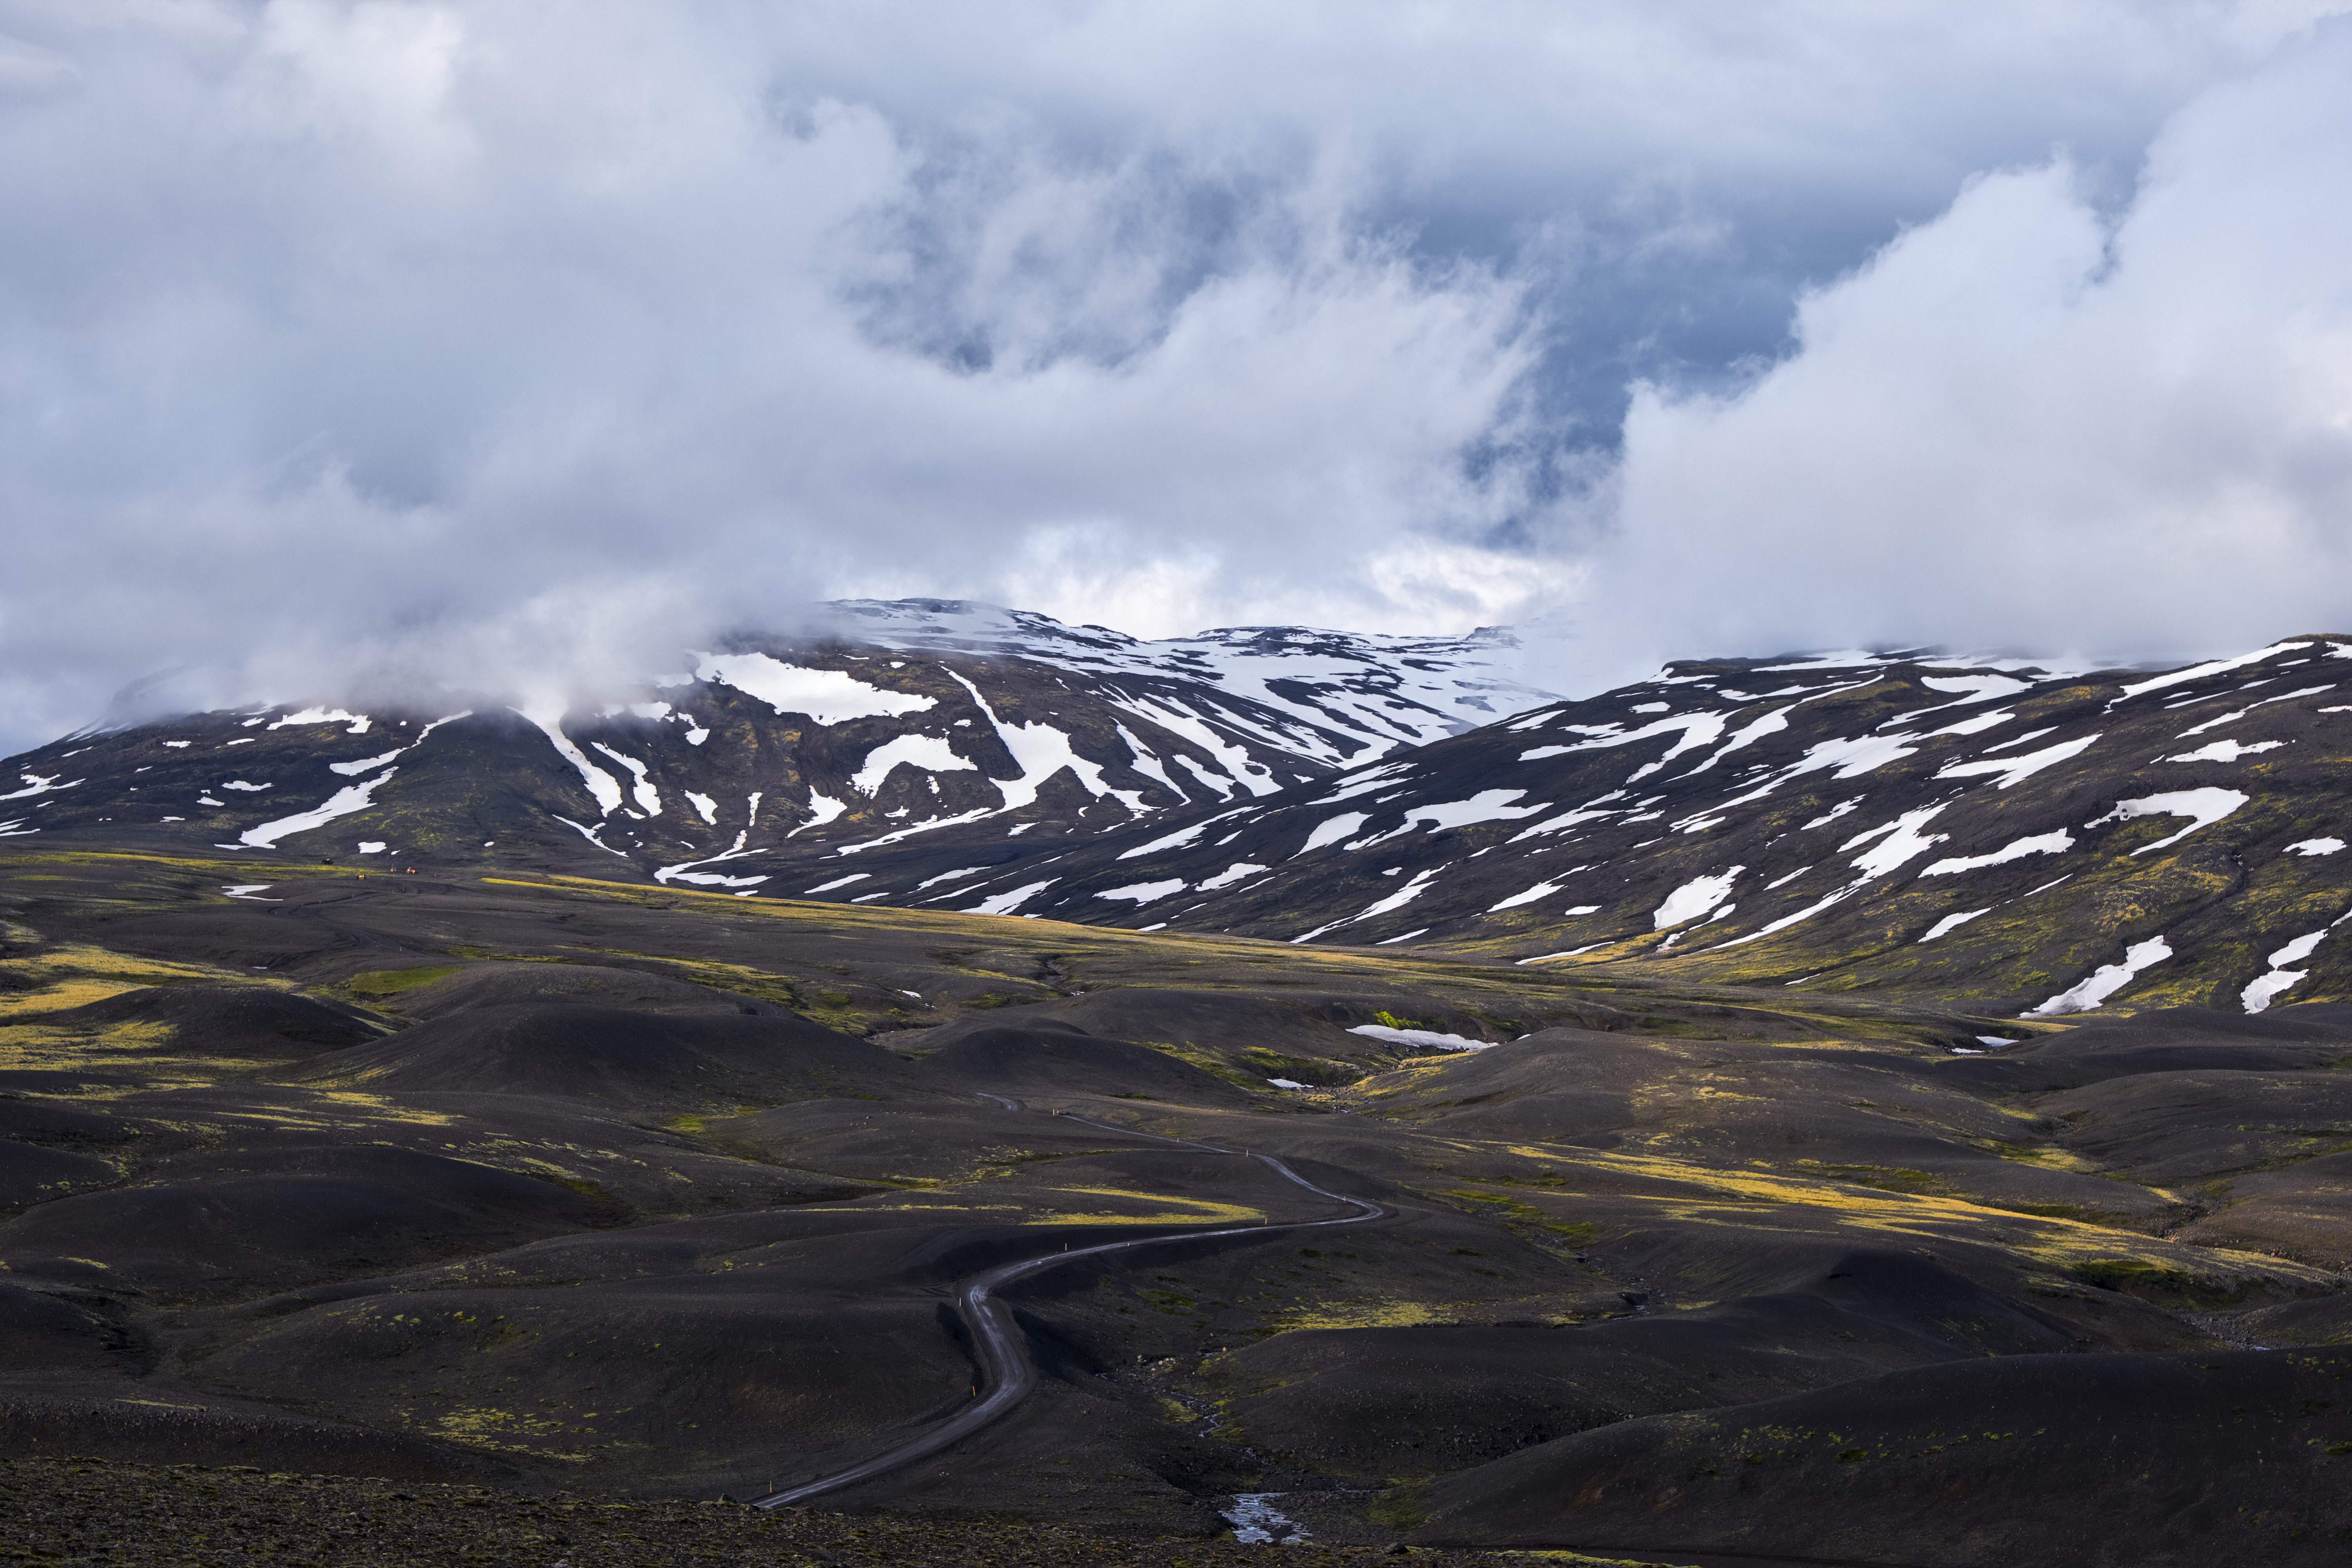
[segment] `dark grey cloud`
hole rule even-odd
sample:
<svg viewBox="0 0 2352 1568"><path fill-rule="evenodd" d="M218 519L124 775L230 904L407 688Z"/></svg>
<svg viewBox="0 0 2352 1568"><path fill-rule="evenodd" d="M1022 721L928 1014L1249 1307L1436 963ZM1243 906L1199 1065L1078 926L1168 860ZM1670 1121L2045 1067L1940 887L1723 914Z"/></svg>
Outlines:
<svg viewBox="0 0 2352 1568"><path fill-rule="evenodd" d="M2064 149L2067 224L2127 236L2147 209L2140 163L2152 141L2303 37L2328 5L831 5L0 0L0 746L14 748L92 717L116 687L169 667L185 692L281 694L346 678L604 681L716 626L781 621L826 595L983 597L1150 634L1264 619L1438 630L1558 608L1594 631L1554 679L1591 679L1633 644L1578 595L1661 568L1663 541L1708 538L1739 486L1678 495L1661 450L1713 440L1726 473L1782 487L1748 529L1803 552L1822 505L1760 457L1790 384L1865 376L1822 329L1841 300L1868 302L1931 237L1969 230L1981 207ZM1901 619L1847 616L1829 593L1748 615L1758 580L1693 572L1655 626L1694 638L1822 640ZM1919 345L1964 372L1976 342Z"/></svg>

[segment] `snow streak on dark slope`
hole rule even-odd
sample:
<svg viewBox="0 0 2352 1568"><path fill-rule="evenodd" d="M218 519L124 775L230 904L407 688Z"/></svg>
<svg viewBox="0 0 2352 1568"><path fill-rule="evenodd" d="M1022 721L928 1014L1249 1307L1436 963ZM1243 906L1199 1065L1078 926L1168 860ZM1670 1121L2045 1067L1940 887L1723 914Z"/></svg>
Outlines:
<svg viewBox="0 0 2352 1568"><path fill-rule="evenodd" d="M1906 655L1674 665L1656 681L1552 706L1266 798L1102 840L960 889L952 905L1146 928L1206 929L1323 943L1442 942L1527 961L1595 963L1638 957L1707 978L1830 987L1900 986L2051 1016L2118 1001L2193 1003L2252 1011L2352 989L2352 953L2332 931L2351 907L2352 641L2310 637L2171 673L2057 674L2012 662L1948 663Z"/></svg>
<svg viewBox="0 0 2352 1568"><path fill-rule="evenodd" d="M408 715L312 708L213 714L65 741L15 760L0 804L0 837L233 849L262 868L290 854L588 871L727 892L925 906L1329 943L1430 942L1528 963L1619 962L1727 982L1914 990L1979 1009L2059 1012L2156 1001L2252 1010L2352 993L2352 955L2336 924L2352 907L2352 641L2312 636L2174 672L2075 672L1904 653L1675 664L1655 679L1579 702L1553 700L1502 679L1508 634L1423 643L1261 627L1153 644L990 607L919 601L836 605L848 640L745 639L691 654L632 702L591 712L518 710L484 696Z"/></svg>
<svg viewBox="0 0 2352 1568"><path fill-rule="evenodd" d="M986 605L912 600L835 606L854 640L751 638L683 654L678 671L653 679L634 700L585 712L457 693L425 713L362 712L331 701L196 716L119 732L81 734L13 760L18 787L0 793L0 835L71 835L305 854L633 868L661 880L742 892L866 891L1042 856L1060 836L1262 797L1544 698L1497 675L1512 639L1493 631L1449 642L1370 638L1298 628L1242 628L1158 644Z"/></svg>

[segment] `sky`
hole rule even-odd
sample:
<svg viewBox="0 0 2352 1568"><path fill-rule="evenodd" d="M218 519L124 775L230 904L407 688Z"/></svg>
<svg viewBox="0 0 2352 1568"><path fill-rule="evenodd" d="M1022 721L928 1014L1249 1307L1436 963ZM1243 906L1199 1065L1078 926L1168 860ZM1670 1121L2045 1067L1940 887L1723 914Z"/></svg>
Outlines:
<svg viewBox="0 0 2352 1568"><path fill-rule="evenodd" d="M2338 3L749 3L0 0L0 753L119 711L457 681L587 694L675 662L667 653L732 628L793 629L831 596L975 598L1154 637L1251 623L1406 633L1529 625L1529 677L1561 690L1596 690L1671 658L1905 644L2150 659L2352 625L2352 21Z"/></svg>

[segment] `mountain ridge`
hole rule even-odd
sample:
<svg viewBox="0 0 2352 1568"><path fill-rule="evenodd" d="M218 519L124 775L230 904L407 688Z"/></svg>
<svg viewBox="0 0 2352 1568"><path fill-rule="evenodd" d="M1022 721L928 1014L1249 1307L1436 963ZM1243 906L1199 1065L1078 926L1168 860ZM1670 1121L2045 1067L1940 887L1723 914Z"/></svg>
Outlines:
<svg viewBox="0 0 2352 1568"><path fill-rule="evenodd" d="M1516 963L1618 964L1715 983L1914 991L1965 1010L2038 1016L2153 1004L2243 1010L2352 994L2352 968L2329 934L2352 904L2343 770L2352 765L2352 702L2334 701L2352 639L2314 633L2171 670L2088 670L1922 651L1676 661L1650 679L1573 700L1507 679L1507 629L1452 639L1375 638L1303 628L1233 628L1158 642L958 600L840 603L841 637L732 639L648 684L646 700L572 711L494 706L374 717L324 704L201 715L68 738L5 763L23 782L0 796L0 835L233 849L263 862L295 855L368 865L522 866L758 896L927 907L1317 943L1427 944Z"/></svg>

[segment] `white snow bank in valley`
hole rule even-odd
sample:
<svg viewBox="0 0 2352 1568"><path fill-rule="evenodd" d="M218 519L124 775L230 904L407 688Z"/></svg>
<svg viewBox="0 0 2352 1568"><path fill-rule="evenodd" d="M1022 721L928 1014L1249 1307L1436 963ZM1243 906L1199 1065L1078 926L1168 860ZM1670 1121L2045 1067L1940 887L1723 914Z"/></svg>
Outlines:
<svg viewBox="0 0 2352 1568"><path fill-rule="evenodd" d="M1692 777L1709 771L1719 762L1767 735L1786 730L1789 726L1786 716L1797 704L1789 704L1759 717L1733 733L1724 743L1684 776Z"/></svg>
<svg viewBox="0 0 2352 1568"><path fill-rule="evenodd" d="M260 899L255 896L264 891L272 884L224 885L222 891L226 897L258 901L284 901L283 900L268 899Z"/></svg>
<svg viewBox="0 0 2352 1568"><path fill-rule="evenodd" d="M1975 715L1931 732L1929 738L1955 735L1968 735L1979 733L2015 719L2015 712L2006 710L1997 710L1992 711Z"/></svg>
<svg viewBox="0 0 2352 1568"><path fill-rule="evenodd" d="M2000 774L1997 787L2004 791L2036 773L2080 754L2102 738L2095 733L2016 757L1948 764L1934 776L1938 779Z"/></svg>
<svg viewBox="0 0 2352 1568"><path fill-rule="evenodd" d="M512 709L546 734L556 752L573 766L604 816L620 808L624 793L616 779L595 764L561 729L563 708L541 706L531 709Z"/></svg>
<svg viewBox="0 0 2352 1568"><path fill-rule="evenodd" d="M372 758L329 764L331 771L347 776L353 776L383 766L423 744L434 731L445 725L472 716L472 710L467 710L436 720L425 725L406 744Z"/></svg>
<svg viewBox="0 0 2352 1568"><path fill-rule="evenodd" d="M803 897L837 889L862 880L871 879L872 873L854 873L819 885L803 889Z"/></svg>
<svg viewBox="0 0 2352 1568"><path fill-rule="evenodd" d="M1735 866L1727 871L1695 879L1675 889L1653 913L1654 930L1664 930L1701 916L1725 901L1737 877L1744 871L1744 866Z"/></svg>
<svg viewBox="0 0 2352 1568"><path fill-rule="evenodd" d="M1908 811L1883 826L1854 837L1841 846L1841 854L1884 835L1879 843L1849 863L1867 880L1888 873L1948 837L1943 834L1923 835L1917 830L1943 811L1947 803Z"/></svg>
<svg viewBox="0 0 2352 1568"><path fill-rule="evenodd" d="M2095 1009L2147 967L2174 956L2165 938L2159 935L2128 947L2121 963L2101 966L2088 977L2029 1011L2024 1016L2062 1015Z"/></svg>
<svg viewBox="0 0 2352 1568"><path fill-rule="evenodd" d="M2114 821L2126 821L2147 816L2171 816L2191 817L2190 826L2133 851L2135 857L2168 846L2229 816L2252 798L2242 792L2215 787L2207 787L2119 801L2113 811L2084 825L2092 828Z"/></svg>
<svg viewBox="0 0 2352 1568"><path fill-rule="evenodd" d="M1142 792L1119 790L1106 782L1102 765L1076 754L1068 733L1041 721L1009 722L1001 719L976 685L950 669L946 672L965 689L1023 773L1016 780L992 779L1004 804L992 816L1013 812L1034 804L1044 783L1065 771L1094 797L1118 799L1132 817L1146 815ZM957 816L941 822L964 820Z"/></svg>
<svg viewBox="0 0 2352 1568"><path fill-rule="evenodd" d="M1198 886L1201 891L1216 891L1234 885L1250 877L1271 869L1268 866L1239 861L1230 864L1227 869L1203 880Z"/></svg>
<svg viewBox="0 0 2352 1568"><path fill-rule="evenodd" d="M1028 884L988 898L963 912L992 914L1006 914L1015 912L1021 905L1055 883L1060 879L1048 879Z"/></svg>
<svg viewBox="0 0 2352 1568"><path fill-rule="evenodd" d="M1394 893L1376 901L1357 914L1327 923L1291 940L1293 945L1302 944L1341 926L1356 923L1398 909L1418 898L1439 874L1449 868L1452 861L1416 873L1406 885Z"/></svg>
<svg viewBox="0 0 2352 1568"><path fill-rule="evenodd" d="M831 726L858 718L896 716L936 707L936 698L886 690L840 671L810 668L785 663L761 653L719 655L699 653L694 675L699 679L728 685L766 703L778 714L803 714L818 725Z"/></svg>
<svg viewBox="0 0 2352 1568"><path fill-rule="evenodd" d="M1097 899L1131 900L1139 906L1150 903L1186 889L1191 884L1181 879L1137 884L1097 892L1094 896Z"/></svg>
<svg viewBox="0 0 2352 1568"><path fill-rule="evenodd" d="M2019 838L1997 851L1984 856L1942 859L1925 867L1919 873L1921 877L1955 874L2008 863L2032 855L2065 852L2073 847L2074 841L2069 831L2059 830L2051 833Z"/></svg>
<svg viewBox="0 0 2352 1568"><path fill-rule="evenodd" d="M766 875L735 878L717 873L673 870L665 880L683 881L690 883L747 889L755 887L771 879Z"/></svg>
<svg viewBox="0 0 2352 1568"><path fill-rule="evenodd" d="M858 771L849 780L851 786L868 797L876 795L893 770L903 764L933 773L947 771L978 771L976 763L956 754L946 738L919 734L905 734L895 738L868 752Z"/></svg>
<svg viewBox="0 0 2352 1568"><path fill-rule="evenodd" d="M1411 771L1410 763L1385 763L1365 770L1356 770L1341 776L1339 788L1317 797L1315 804L1332 804L1387 787L1402 781L1402 776Z"/></svg>
<svg viewBox="0 0 2352 1568"><path fill-rule="evenodd" d="M1370 820L1369 815L1361 812L1349 812L1339 814L1318 825L1308 835L1304 844L1295 855L1301 856L1347 837Z"/></svg>
<svg viewBox="0 0 2352 1568"><path fill-rule="evenodd" d="M812 791L808 805L811 815L809 820L801 824L785 834L787 839L807 830L823 826L842 816L849 808L845 802ZM752 821L756 824L758 795L751 795Z"/></svg>
<svg viewBox="0 0 2352 1568"><path fill-rule="evenodd" d="M1223 782L1261 796L1275 794L1283 786L1263 766L1252 762L1246 750L1234 744L1193 710L1147 698L1122 698L1113 694L1106 696L1111 705L1188 741L1206 752L1225 773ZM1206 784L1222 776L1185 753L1176 752L1172 760L1187 766ZM1286 747L1297 744L1300 737L1291 736L1279 742Z"/></svg>
<svg viewBox="0 0 2352 1568"><path fill-rule="evenodd" d="M374 757L350 762L329 763L331 771L347 776L353 776L386 765L399 756L407 748L396 748Z"/></svg>
<svg viewBox="0 0 2352 1568"><path fill-rule="evenodd" d="M1360 849L1381 844L1414 832L1420 825L1443 829L1499 820L1516 820L1549 809L1549 802L1515 807L1507 804L1523 796L1527 792L1516 789L1484 790L1469 799L1412 807L1405 811L1401 826L1349 844L1349 849Z"/></svg>
<svg viewBox="0 0 2352 1568"><path fill-rule="evenodd" d="M634 778L632 792L638 805L648 816L658 816L662 810L656 787L649 781L649 766L601 742L593 743L597 750L629 771Z"/></svg>
<svg viewBox="0 0 2352 1568"><path fill-rule="evenodd" d="M1486 912L1490 913L1530 903L1561 890L1565 884L1544 881L1518 894L1510 896L1490 906Z"/></svg>
<svg viewBox="0 0 2352 1568"><path fill-rule="evenodd" d="M58 784L62 774L43 776L23 772L18 776L26 787L0 795L0 800L20 799L78 786L88 781L77 779L68 784Z"/></svg>
<svg viewBox="0 0 2352 1568"><path fill-rule="evenodd" d="M2240 719L2263 706L2324 693L2336 689L2335 684L2303 688L2259 700L2244 707L2207 721L2180 732L2179 738L2185 739ZM2345 711L2336 708L2320 708L2319 712Z"/></svg>
<svg viewBox="0 0 2352 1568"><path fill-rule="evenodd" d="M1138 858L1191 845L1205 833L1210 826L1243 813L1236 811L1223 813L1200 821L1120 854L1117 858L1122 860Z"/></svg>
<svg viewBox="0 0 2352 1568"><path fill-rule="evenodd" d="M2308 958L2327 934L2348 916L2341 916L2320 930L2294 939L2268 955L2269 971L2245 986L2241 994L2242 1005L2248 1015L2263 1012L2276 996L2307 976L2308 972L2286 967Z"/></svg>
<svg viewBox="0 0 2352 1568"><path fill-rule="evenodd" d="M1609 945L1609 942L1603 941L1570 950L1538 955L1516 961L1517 965L1523 966L1545 962L1554 959L1580 956Z"/></svg>
<svg viewBox="0 0 2352 1568"><path fill-rule="evenodd" d="M239 779L228 781L217 786L224 789L256 793L274 788L274 784L268 783L257 784Z"/></svg>
<svg viewBox="0 0 2352 1568"><path fill-rule="evenodd" d="M2261 662L2286 650L2318 653L2338 650L2345 645L2332 644L2318 645L2299 641L2284 641L2240 656L2197 665L2123 687L2116 703L2147 693Z"/></svg>
<svg viewBox="0 0 2352 1568"><path fill-rule="evenodd" d="M2189 763L2206 762L2232 763L2242 757L2281 748L2289 742L2276 741L2248 743L2224 739L2186 752L2164 757L2158 760L2173 763Z"/></svg>
<svg viewBox="0 0 2352 1568"><path fill-rule="evenodd" d="M387 841L362 841L357 845L358 852L364 855L383 853L388 847Z"/></svg>
<svg viewBox="0 0 2352 1568"><path fill-rule="evenodd" d="M274 847L279 838L321 826L329 822L370 808L374 791L391 780L399 769L388 768L375 777L343 788L316 807L247 829L239 837L239 842L247 847Z"/></svg>
<svg viewBox="0 0 2352 1568"><path fill-rule="evenodd" d="M1989 906L1983 909L1948 915L1939 920L1918 940L1921 944L1937 940L1965 923L1990 912L1994 906Z"/></svg>
<svg viewBox="0 0 2352 1568"><path fill-rule="evenodd" d="M339 722L348 723L347 734L357 735L368 732L372 721L368 716L351 713L339 709L329 710L320 706L288 714L267 726L271 731L291 726Z"/></svg>
<svg viewBox="0 0 2352 1568"><path fill-rule="evenodd" d="M716 825L716 800L712 797L691 791L685 791L685 797L707 825Z"/></svg>
<svg viewBox="0 0 2352 1568"><path fill-rule="evenodd" d="M1618 747L1680 730L1682 737L1655 761L1631 773L1630 780L1642 778L1685 753L1713 744L1722 736L1727 721L1719 713L1701 712L1670 716L1622 733L1595 736L1563 749L1571 752Z"/></svg>
<svg viewBox="0 0 2352 1568"><path fill-rule="evenodd" d="M1394 1043L1414 1045L1454 1051L1476 1051L1490 1048L1498 1043L1474 1039L1448 1033L1414 1029L1402 1029L1376 1025L1351 1026L1348 1032Z"/></svg>
<svg viewBox="0 0 2352 1568"><path fill-rule="evenodd" d="M2284 847L2283 853L2312 857L2326 856L2339 852L2347 847L2347 842L2341 839L2323 837L2301 841Z"/></svg>

